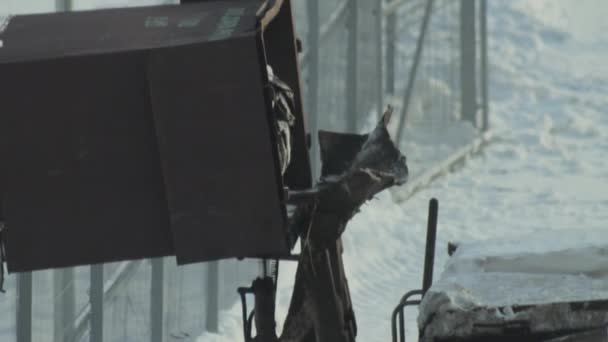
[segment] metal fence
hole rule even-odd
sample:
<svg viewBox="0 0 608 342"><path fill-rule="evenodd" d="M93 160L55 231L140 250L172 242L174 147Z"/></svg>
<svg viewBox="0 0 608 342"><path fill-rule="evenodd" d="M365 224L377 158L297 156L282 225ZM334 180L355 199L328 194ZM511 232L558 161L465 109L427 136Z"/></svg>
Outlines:
<svg viewBox="0 0 608 342"><path fill-rule="evenodd" d="M485 0L293 0L297 32L305 48L301 56L302 75L310 130L313 134L312 159L319 161L315 132L320 129L361 133L370 127L387 104L395 106L397 115L390 128L406 155L413 175L419 174L474 138L488 127L488 108L485 12ZM230 260L178 267L172 257L38 272L9 276L6 284L7 294L0 295L0 339L7 342L52 341L192 341L205 330L218 330L218 312L236 302L236 287L248 283L259 271L258 262ZM51 9L92 8L98 2L114 6L128 1L82 0L49 0L45 7L24 9L42 11ZM130 4L169 3L173 0L140 0ZM26 3L9 0L15 7Z"/></svg>
<svg viewBox="0 0 608 342"><path fill-rule="evenodd" d="M485 48L485 0L319 0L299 1L295 0L297 31L306 48L301 59L304 88L310 120L309 125L311 132L322 129L357 133L369 128L387 104L392 104L398 114L391 127L393 135L407 156L414 177L434 164L448 157L450 153L469 142L488 126L487 66ZM313 161L318 161L316 142L313 134Z"/></svg>
<svg viewBox="0 0 608 342"><path fill-rule="evenodd" d="M0 319L0 337L2 341L108 341L113 342L146 341L192 341L204 331L218 331L220 311L229 309L237 301L236 286L247 285L259 272L259 262L248 260L243 261L229 260L177 267L174 258L162 258L26 273L8 277L6 286L7 294L3 294L0 309L3 314Z"/></svg>

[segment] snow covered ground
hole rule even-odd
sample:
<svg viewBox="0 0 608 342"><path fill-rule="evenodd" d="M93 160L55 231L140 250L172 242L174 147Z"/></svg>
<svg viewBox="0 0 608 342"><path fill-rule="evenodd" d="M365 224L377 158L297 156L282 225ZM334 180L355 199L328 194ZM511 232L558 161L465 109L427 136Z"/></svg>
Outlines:
<svg viewBox="0 0 608 342"><path fill-rule="evenodd" d="M395 204L387 192L368 204L352 222L345 233L345 261L359 326L359 340L369 342L390 340L390 314L402 294L408 290L420 287L428 201L432 196L439 199L439 226L435 276L439 276L447 259L446 245L448 241L465 241L504 237L514 239L518 236L550 229L586 230L593 229L608 230L608 67L604 61L608 59L608 37L604 34L608 26L608 3L603 1L540 0L530 1L489 1L489 33L491 72L490 80L492 127L500 132L501 139L486 149L483 155L469 161L463 169L440 180L402 205ZM222 336L205 334L198 341L238 341L240 337L239 309L235 307L223 315ZM287 308L294 267L283 263L281 273L278 318L280 324ZM417 335L415 322L417 313L412 310L406 313L408 340L414 340Z"/></svg>

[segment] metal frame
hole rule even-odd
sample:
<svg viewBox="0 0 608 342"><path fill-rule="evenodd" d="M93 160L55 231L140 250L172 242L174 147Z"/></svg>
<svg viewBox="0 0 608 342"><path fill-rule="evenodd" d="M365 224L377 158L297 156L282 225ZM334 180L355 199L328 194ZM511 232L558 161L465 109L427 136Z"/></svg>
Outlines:
<svg viewBox="0 0 608 342"><path fill-rule="evenodd" d="M398 129L396 139L396 141L401 141L407 117L407 112L412 94L417 74L418 66L419 66L424 46L424 42L428 28L434 3L434 0L427 0L424 14L417 42L415 53L410 71L408 76L408 82L405 90Z"/></svg>
<svg viewBox="0 0 608 342"><path fill-rule="evenodd" d="M75 319L75 298L74 275L74 268L66 268L53 271L53 299L53 313L54 327L53 329L54 341L58 342L63 341L68 341L73 339Z"/></svg>
<svg viewBox="0 0 608 342"><path fill-rule="evenodd" d="M57 12L62 11L69 11L73 10L74 1L72 0L55 0L55 8Z"/></svg>
<svg viewBox="0 0 608 342"><path fill-rule="evenodd" d="M32 324L33 280L33 275L30 271L26 273L21 273L17 275L17 321L16 319L17 327L17 342L32 342Z"/></svg>
<svg viewBox="0 0 608 342"><path fill-rule="evenodd" d="M205 326L208 332L218 332L219 328L219 295L219 262L217 261L207 262L207 289L206 312L207 312Z"/></svg>
<svg viewBox="0 0 608 342"><path fill-rule="evenodd" d="M461 119L466 120L472 123L474 127L478 127L477 118L477 113L478 109L477 98L476 71L476 31L475 0L460 0L460 56L461 54L460 63L461 69L460 73L461 101Z"/></svg>
<svg viewBox="0 0 608 342"><path fill-rule="evenodd" d="M422 300L412 300L409 298L416 296L423 297L430 287L433 279L434 263L434 259L436 243L438 208L438 201L434 198L429 201L429 211L427 225L427 231L423 274L422 289L409 291L402 298L399 303L393 311L391 318L392 338L392 342L405 342L405 326L404 309L409 306L416 306L420 304ZM399 325L399 330L397 330L397 321Z"/></svg>
<svg viewBox="0 0 608 342"><path fill-rule="evenodd" d="M349 14L347 20L348 37L347 54L347 74L345 78L346 86L346 93L347 99L345 116L350 119L347 122L347 131L350 133L357 133L359 114L357 96L359 86L358 63L358 48L359 44L358 21L359 21L358 0L349 0Z"/></svg>
<svg viewBox="0 0 608 342"><path fill-rule="evenodd" d="M151 260L151 271L150 310L150 326L151 334L150 342L163 342L164 338L164 313L165 309L163 300L165 291L164 287L165 267L163 258L156 258Z"/></svg>
<svg viewBox="0 0 608 342"><path fill-rule="evenodd" d="M487 32L487 0L479 0L480 10L479 16L480 26L480 64L481 90L482 112L482 129L485 133L489 128L489 100L488 87L489 89L488 80L488 55Z"/></svg>
<svg viewBox="0 0 608 342"><path fill-rule="evenodd" d="M309 53L308 58L308 98L309 128L310 132L318 132L318 117L319 77L320 56L319 52L320 41L321 35L319 23L319 0L308 0L307 5L309 30L308 35ZM313 173L313 178L316 179L320 172L319 156L318 149L318 139L314 133L311 133L311 157Z"/></svg>
<svg viewBox="0 0 608 342"><path fill-rule="evenodd" d="M90 342L103 342L103 323L104 319L103 315L104 293L104 271L103 264L92 265L90 272L90 291L89 296L91 312L90 317Z"/></svg>

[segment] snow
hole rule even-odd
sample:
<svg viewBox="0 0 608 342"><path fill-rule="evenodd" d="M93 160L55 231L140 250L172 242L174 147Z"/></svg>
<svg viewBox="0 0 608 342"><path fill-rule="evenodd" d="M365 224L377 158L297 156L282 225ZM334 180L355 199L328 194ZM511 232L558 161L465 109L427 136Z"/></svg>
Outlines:
<svg viewBox="0 0 608 342"><path fill-rule="evenodd" d="M470 333L474 320L482 319L487 323L489 319L502 320L522 320L522 315L513 313L512 307L598 300L608 300L608 235L604 229L582 231L570 230L549 230L530 234L515 238L496 239L460 244L455 254L449 259L439 280L435 282L421 303L418 324L421 329L431 322L426 334L463 334ZM608 323L608 314L604 313L600 322ZM528 319L535 316L532 309L526 313ZM548 313L552 310L539 310ZM462 324L469 319L469 324ZM564 322L560 319L556 324ZM548 321L544 329L548 329Z"/></svg>

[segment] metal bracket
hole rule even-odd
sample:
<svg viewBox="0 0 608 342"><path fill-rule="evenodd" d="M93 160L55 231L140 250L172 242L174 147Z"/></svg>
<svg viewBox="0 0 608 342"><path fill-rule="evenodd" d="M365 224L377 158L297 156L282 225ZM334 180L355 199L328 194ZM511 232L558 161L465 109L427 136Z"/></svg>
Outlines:
<svg viewBox="0 0 608 342"><path fill-rule="evenodd" d="M4 222L0 221L0 293L5 293L4 285L5 275L4 262L6 261L6 257L4 241L4 235L6 227Z"/></svg>
<svg viewBox="0 0 608 342"><path fill-rule="evenodd" d="M272 277L264 277L255 279L250 287L239 287L237 290L240 296L242 305L243 332L244 342L250 342L258 340L271 342L278 340L275 329L276 323L274 319L276 292L276 287ZM246 294L253 294L255 297L255 305L253 310L248 315L247 311ZM252 327L255 320L257 336L252 338Z"/></svg>

